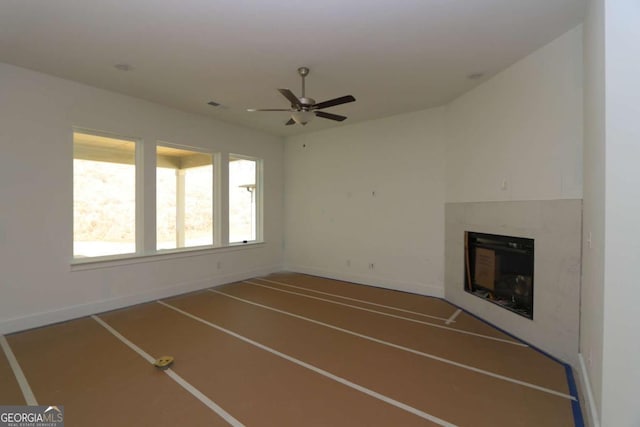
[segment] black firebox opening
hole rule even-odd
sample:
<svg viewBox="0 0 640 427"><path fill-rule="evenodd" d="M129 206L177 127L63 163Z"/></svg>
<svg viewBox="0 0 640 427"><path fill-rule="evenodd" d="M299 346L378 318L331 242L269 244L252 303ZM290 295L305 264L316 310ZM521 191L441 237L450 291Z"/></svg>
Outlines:
<svg viewBox="0 0 640 427"><path fill-rule="evenodd" d="M465 291L510 310L529 319L533 319L534 261L534 239L480 233L465 231Z"/></svg>

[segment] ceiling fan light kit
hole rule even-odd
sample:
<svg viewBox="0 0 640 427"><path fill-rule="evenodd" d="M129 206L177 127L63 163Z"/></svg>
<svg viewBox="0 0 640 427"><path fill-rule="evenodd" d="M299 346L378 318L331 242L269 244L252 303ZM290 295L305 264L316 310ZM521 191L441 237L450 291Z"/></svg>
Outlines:
<svg viewBox="0 0 640 427"><path fill-rule="evenodd" d="M303 125L303 126L310 122L314 119L315 115L312 111L306 111L302 110L304 111L297 111L293 112L291 116L294 121L299 124Z"/></svg>
<svg viewBox="0 0 640 427"><path fill-rule="evenodd" d="M337 121L344 121L347 117L318 110L347 103L354 102L355 98L351 95L347 95L318 103L312 98L306 97L305 77L310 73L309 67L299 67L298 72L302 79L302 96L298 98L290 89L277 89L290 102L291 106L289 109L248 109L247 111L253 112L258 111L286 111L291 113L291 117L284 125L292 125L297 123L303 126L312 121L316 116L326 119Z"/></svg>

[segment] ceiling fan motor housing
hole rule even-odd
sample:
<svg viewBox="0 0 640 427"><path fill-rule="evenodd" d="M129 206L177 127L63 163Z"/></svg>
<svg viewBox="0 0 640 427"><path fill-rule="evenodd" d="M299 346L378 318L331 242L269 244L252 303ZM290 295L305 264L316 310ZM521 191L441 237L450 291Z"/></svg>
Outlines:
<svg viewBox="0 0 640 427"><path fill-rule="evenodd" d="M310 108L315 104L315 100L311 98L303 97L299 98L299 99L301 106L301 110L304 111L309 111ZM292 108L297 108L296 106L292 105Z"/></svg>

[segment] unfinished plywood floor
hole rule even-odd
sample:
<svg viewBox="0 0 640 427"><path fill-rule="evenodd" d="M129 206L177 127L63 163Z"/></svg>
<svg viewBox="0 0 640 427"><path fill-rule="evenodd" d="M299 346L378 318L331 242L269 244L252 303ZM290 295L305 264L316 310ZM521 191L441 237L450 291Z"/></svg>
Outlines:
<svg viewBox="0 0 640 427"><path fill-rule="evenodd" d="M442 300L294 273L280 273L7 336L0 357L0 404L24 404L28 401L49 405L63 405L68 426L188 425L305 426L559 426L583 425L569 368ZM152 366L153 359L168 354L176 359L170 370L162 371Z"/></svg>

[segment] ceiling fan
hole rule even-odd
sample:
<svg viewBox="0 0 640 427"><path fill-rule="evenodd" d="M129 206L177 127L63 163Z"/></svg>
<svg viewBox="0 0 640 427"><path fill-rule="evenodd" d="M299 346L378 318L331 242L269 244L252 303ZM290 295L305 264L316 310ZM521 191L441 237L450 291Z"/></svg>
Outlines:
<svg viewBox="0 0 640 427"><path fill-rule="evenodd" d="M317 116L326 119L337 121L342 121L346 119L346 116L329 113L324 111L319 111L326 108L347 103L354 102L355 98L351 95L347 95L318 103L316 103L314 99L306 97L305 92L305 79L310 71L308 67L299 67L298 72L302 79L302 96L299 98L294 95L290 89L277 89L291 104L291 108L287 109L248 109L247 111L253 112L258 111L283 111L292 112L291 117L284 125L292 125L296 123L305 125Z"/></svg>

